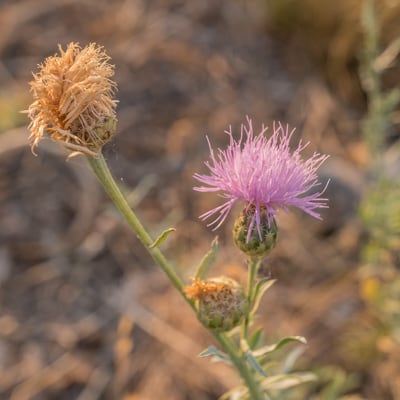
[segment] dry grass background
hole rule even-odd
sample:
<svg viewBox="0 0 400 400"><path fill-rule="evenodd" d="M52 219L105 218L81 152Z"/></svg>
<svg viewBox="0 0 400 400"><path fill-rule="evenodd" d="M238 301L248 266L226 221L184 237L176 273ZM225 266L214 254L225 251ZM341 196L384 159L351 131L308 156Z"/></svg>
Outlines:
<svg viewBox="0 0 400 400"><path fill-rule="evenodd" d="M280 216L280 237L278 246L263 268L279 281L264 299L260 321L272 339L285 334L305 335L309 341L300 367L311 368L334 364L360 377L355 392L370 400L400 399L398 359L353 352L343 345L343 336L357 326L373 324L359 295L358 265L364 231L357 218L357 205L365 187L366 150L360 135L359 123L366 106L356 75L356 62L360 44L358 26L343 19L346 29L339 29L341 22L333 21L330 32L308 38L269 22L262 2L152 0L78 1L17 0L0 2L0 155L0 398L16 400L67 399L89 400L102 399L146 400L151 399L214 399L239 380L229 368L196 357L212 340L155 266L111 205L80 158L68 160L51 142L41 147L34 158L27 145L26 119L17 112L29 104L28 82L38 63L56 51L57 44L77 41L84 45L92 41L104 45L116 66L116 79L119 85L118 136L104 151L118 180L154 234L171 225L178 229L164 248L174 258L188 280L197 261L206 252L214 235L196 218L218 200L192 192L192 174L202 169L202 161L207 155L206 133L218 145L226 144L225 128L230 124L237 128L246 115L252 116L256 125L278 118L298 127L297 139L312 140L311 150L332 154L321 173L333 179L328 191L331 206L321 223L296 213ZM221 247L214 274L226 273L244 279L244 261L231 244L230 220L219 232ZM344 34L351 24L355 30Z"/></svg>

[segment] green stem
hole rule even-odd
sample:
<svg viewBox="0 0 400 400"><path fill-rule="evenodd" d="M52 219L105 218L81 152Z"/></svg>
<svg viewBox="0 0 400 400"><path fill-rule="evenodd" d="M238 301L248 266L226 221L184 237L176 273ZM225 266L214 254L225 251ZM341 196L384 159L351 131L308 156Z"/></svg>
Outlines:
<svg viewBox="0 0 400 400"><path fill-rule="evenodd" d="M242 378L245 384L248 389L250 396L251 400L266 400L263 390L255 378L255 375L248 365L244 357L243 353L238 350L236 345L229 337L222 333L214 333L214 338L218 341L222 348L229 356L232 362Z"/></svg>
<svg viewBox="0 0 400 400"><path fill-rule="evenodd" d="M251 310L254 300L254 295L257 273L261 264L261 258L257 257L249 257L248 262L248 274L247 293L247 297L249 304ZM247 315L243 322L242 327L242 339L245 339L247 341L249 326L249 315Z"/></svg>
<svg viewBox="0 0 400 400"><path fill-rule="evenodd" d="M105 160L102 154L96 157L87 156L89 163L97 177L116 206L126 219L135 232L138 238L154 260L166 274L173 285L181 294L189 304L193 307L193 305L190 299L188 299L183 289L184 284L180 277L177 274L174 268L167 260L161 251L156 247L150 247L154 241L139 220L136 215L127 202L113 178Z"/></svg>
<svg viewBox="0 0 400 400"><path fill-rule="evenodd" d="M257 274L261 264L261 258L257 257L250 257L248 261L248 299L251 304L254 300L254 295L255 285Z"/></svg>

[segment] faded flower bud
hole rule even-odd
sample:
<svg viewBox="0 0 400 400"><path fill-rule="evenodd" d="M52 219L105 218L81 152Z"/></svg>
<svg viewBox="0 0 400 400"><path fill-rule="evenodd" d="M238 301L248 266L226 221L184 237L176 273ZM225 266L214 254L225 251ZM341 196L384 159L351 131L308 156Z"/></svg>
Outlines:
<svg viewBox="0 0 400 400"><path fill-rule="evenodd" d="M234 241L237 247L247 255L253 257L265 257L275 245L277 239L278 229L274 218L269 217L265 208L261 207L256 217L256 208L252 205L245 207L245 208L236 220L234 224L233 233Z"/></svg>
<svg viewBox="0 0 400 400"><path fill-rule="evenodd" d="M196 300L197 311L199 320L207 327L218 332L225 332L231 330L240 323L243 318L249 312L249 305L242 288L236 281L225 277L221 277L204 281L199 279L194 280L191 286L184 288L188 297Z"/></svg>
<svg viewBox="0 0 400 400"><path fill-rule="evenodd" d="M31 120L29 127L31 134L29 138L32 150L36 147L43 138L47 136L62 143L72 154L79 153L95 156L99 154L103 145L109 141L115 133L117 120L115 110L117 101L113 99L116 89L116 83L110 79L114 74L114 66L108 63L110 59L101 46L92 43L82 49L77 43L70 43L65 51L59 46L60 55L55 55L47 58L39 67L39 72L33 74L34 79L30 82L31 90L34 100L26 112Z"/></svg>

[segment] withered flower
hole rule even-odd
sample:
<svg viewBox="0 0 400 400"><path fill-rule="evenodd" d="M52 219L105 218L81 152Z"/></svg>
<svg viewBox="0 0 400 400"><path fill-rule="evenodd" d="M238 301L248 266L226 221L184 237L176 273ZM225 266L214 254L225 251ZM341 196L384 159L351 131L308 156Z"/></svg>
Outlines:
<svg viewBox="0 0 400 400"><path fill-rule="evenodd" d="M226 277L219 277L204 281L199 279L194 279L192 285L185 287L185 292L188 298L196 300L196 307L199 320L207 327L218 332L225 332L230 330L237 326L248 312L249 308L248 302L244 294L243 289L236 281Z"/></svg>
<svg viewBox="0 0 400 400"><path fill-rule="evenodd" d="M110 58L101 46L91 43L82 49L78 43L70 43L65 50L59 45L60 55L56 54L47 58L44 63L39 65L39 73L33 73L34 78L30 83L34 101L26 111L31 121L29 128L31 132L29 139L33 151L43 138L48 137L60 142L72 152L70 156L81 153L92 156L98 155L103 145L111 139L115 132L117 119L115 110L117 102L113 97L117 89L116 84L111 78L114 74L114 66L109 63Z"/></svg>

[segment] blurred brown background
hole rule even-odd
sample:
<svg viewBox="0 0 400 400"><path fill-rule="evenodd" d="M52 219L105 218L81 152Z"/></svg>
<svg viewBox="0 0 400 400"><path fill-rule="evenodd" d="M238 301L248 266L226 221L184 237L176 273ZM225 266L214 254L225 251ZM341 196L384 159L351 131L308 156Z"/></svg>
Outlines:
<svg viewBox="0 0 400 400"><path fill-rule="evenodd" d="M226 146L227 138L223 131L231 124L237 130L248 114L257 128L278 119L298 128L295 138L313 142L308 149L332 155L321 171L321 180L333 179L328 190L330 210L324 210L322 223L297 212L279 215L280 237L278 245L262 270L279 280L263 301L260 322L272 340L283 335L303 335L309 340L298 369L326 370L323 380L314 386L312 398L335 399L339 396L317 397L322 385L339 376L345 393L371 400L400 399L399 358L391 358L368 342L360 351L358 334L351 334L360 324L366 332L373 325L360 294L358 272L364 233L357 216L357 207L364 190L369 159L360 132L360 122L366 112L366 97L359 79L359 57L362 47L360 19L361 1L271 1L79 0L2 0L0 8L0 398L16 400L69 399L87 400L214 399L240 381L228 367L196 357L212 340L153 263L111 205L81 158L77 157L65 162L66 155L49 141L39 148L35 158L26 144L28 119L20 112L31 102L28 83L39 62L73 40L83 45L93 41L104 46L116 67L118 90L118 136L104 151L116 178L155 236L170 225L177 229L164 246L189 281L193 269L215 237L197 217L219 201L211 195L194 193L192 173L204 170L202 162L208 157L206 133L215 145ZM221 245L214 275L225 273L242 280L245 276L244 261L231 242L232 217L218 232ZM381 38L386 44L400 34L398 1L380 1L377 8L385 27ZM385 88L396 84L396 66L385 77Z"/></svg>

